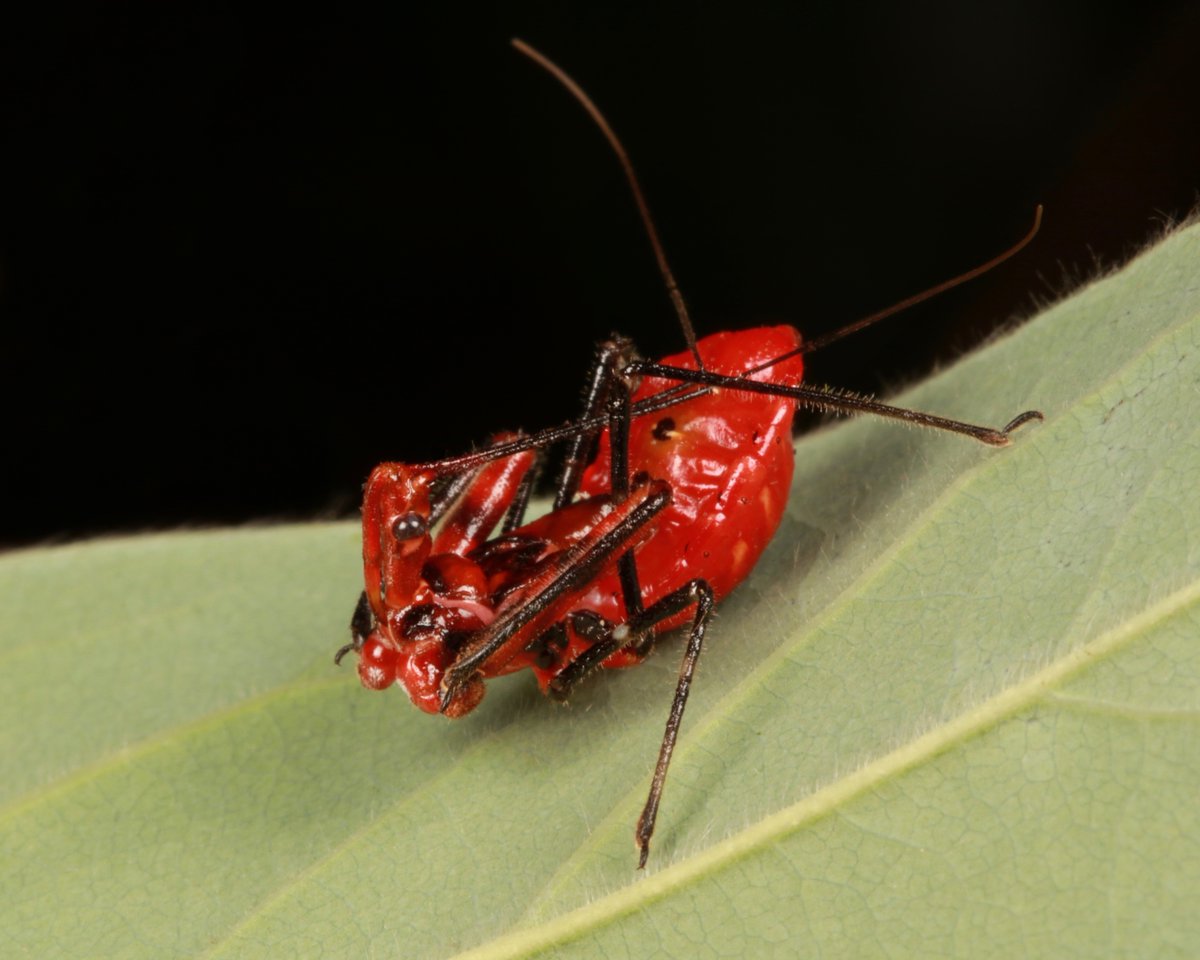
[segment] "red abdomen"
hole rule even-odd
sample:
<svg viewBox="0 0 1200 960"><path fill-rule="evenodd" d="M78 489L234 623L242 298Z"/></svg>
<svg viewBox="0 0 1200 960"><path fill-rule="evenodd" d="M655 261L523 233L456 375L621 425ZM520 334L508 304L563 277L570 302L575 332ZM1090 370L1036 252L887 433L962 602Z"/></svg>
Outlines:
<svg viewBox="0 0 1200 960"><path fill-rule="evenodd" d="M630 472L668 481L673 491L672 502L656 520L654 534L636 551L643 596L647 605L694 577L707 580L719 602L750 572L778 527L785 508L793 472L792 421L795 405L793 400L718 388L706 395L634 420L630 440ZM713 334L697 344L706 370L725 375L739 375L800 346L800 333L788 325ZM624 618L615 576L602 576L577 606L619 620ZM610 447L605 433L597 457L583 478L582 493L592 496L608 492ZM794 385L802 380L802 358L795 356L751 375L753 380ZM646 377L634 395L635 402L676 386L674 381ZM690 351L664 358L661 364L696 369ZM660 627L665 629L691 617L689 613Z"/></svg>

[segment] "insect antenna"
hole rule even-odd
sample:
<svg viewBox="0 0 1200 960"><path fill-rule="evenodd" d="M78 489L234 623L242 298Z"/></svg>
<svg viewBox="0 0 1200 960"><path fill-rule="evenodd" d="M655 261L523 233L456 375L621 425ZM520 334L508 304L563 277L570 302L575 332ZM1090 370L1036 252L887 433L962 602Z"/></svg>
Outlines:
<svg viewBox="0 0 1200 960"><path fill-rule="evenodd" d="M590 98L565 71L538 51L518 38L512 38L512 46L550 73L581 105L599 128L618 158L626 177L668 293L677 314L689 349L699 369L705 369L697 347L696 336L684 298L670 266L632 164L621 142L603 115Z"/></svg>
<svg viewBox="0 0 1200 960"><path fill-rule="evenodd" d="M798 354L810 353L977 277L1014 256L1032 241L1040 227L1044 207L1037 205L1032 229L1016 244L982 264L886 308L749 369L736 377L710 375L700 362L693 338L691 346L698 368L692 371L637 360L626 370L677 380L676 386L632 404L631 413L635 417L653 413L709 392L713 387L740 388L752 392L792 397L804 406L824 412L872 414L966 435L989 445L1005 445L1014 429L1043 416L1037 411L1026 411L998 430L955 421L879 403L870 398L829 388L804 386L787 388L751 381L751 376ZM542 448L565 439L604 428L609 422L606 416L594 416L526 435L468 454L448 458L425 466L442 475L469 470L498 458L533 448ZM554 72L558 68L517 39L512 44ZM555 75L578 91L568 77L559 71ZM637 190L632 170L626 166L629 177ZM656 250L662 251L649 225ZM691 333L685 310L681 315Z"/></svg>
<svg viewBox="0 0 1200 960"><path fill-rule="evenodd" d="M837 341L959 286L986 273L1015 255L1027 246L1039 232L1044 207L1040 204L1035 207L1034 222L1027 234L1014 245L978 266L823 336L805 342L794 350L774 358L746 371L746 376L759 372L793 356L813 353Z"/></svg>

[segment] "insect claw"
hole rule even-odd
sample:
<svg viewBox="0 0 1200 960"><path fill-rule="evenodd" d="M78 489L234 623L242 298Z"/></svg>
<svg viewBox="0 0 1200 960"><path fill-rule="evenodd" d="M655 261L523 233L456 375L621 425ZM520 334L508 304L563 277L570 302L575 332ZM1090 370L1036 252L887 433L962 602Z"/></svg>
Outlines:
<svg viewBox="0 0 1200 960"><path fill-rule="evenodd" d="M335 665L340 666L341 661L347 653L358 650L358 644L353 641L344 645L335 653L334 662Z"/></svg>
<svg viewBox="0 0 1200 960"><path fill-rule="evenodd" d="M1029 422L1045 420L1043 415L1040 411L1032 410L1020 414L999 430L987 429L981 429L973 435L981 442L996 447L1005 447L1011 443L1011 434L1017 429Z"/></svg>
<svg viewBox="0 0 1200 960"><path fill-rule="evenodd" d="M476 708L485 695L486 689L483 679L478 673L472 673L463 680L459 680L448 671L438 688L439 701L438 710L440 714L452 719L464 716Z"/></svg>
<svg viewBox="0 0 1200 960"><path fill-rule="evenodd" d="M1028 422L1044 420L1044 416L1040 411L1034 410L1030 410L1020 414L1012 420L1002 429L1002 433L1006 435L1010 434Z"/></svg>

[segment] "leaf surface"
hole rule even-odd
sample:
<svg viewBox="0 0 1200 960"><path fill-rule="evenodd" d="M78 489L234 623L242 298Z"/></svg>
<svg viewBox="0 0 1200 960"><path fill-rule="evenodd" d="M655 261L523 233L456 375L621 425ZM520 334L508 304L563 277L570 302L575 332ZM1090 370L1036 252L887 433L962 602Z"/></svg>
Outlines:
<svg viewBox="0 0 1200 960"><path fill-rule="evenodd" d="M786 523L754 575L719 609L684 725L646 875L636 874L632 830L653 765L683 644L674 638L643 668L598 677L565 709L544 701L524 674L494 682L480 711L455 723L417 713L399 693L371 694L331 664L359 587L357 529L341 524L176 533L24 551L0 558L0 723L5 775L0 781L0 913L9 955L92 957L525 957L553 949L554 956L1186 956L1200 939L1200 740L1200 282L1200 230L1192 227L898 400L903 404L992 425L1035 405L1048 419L1023 429L1006 451L865 419L821 431L797 444L797 480Z"/></svg>

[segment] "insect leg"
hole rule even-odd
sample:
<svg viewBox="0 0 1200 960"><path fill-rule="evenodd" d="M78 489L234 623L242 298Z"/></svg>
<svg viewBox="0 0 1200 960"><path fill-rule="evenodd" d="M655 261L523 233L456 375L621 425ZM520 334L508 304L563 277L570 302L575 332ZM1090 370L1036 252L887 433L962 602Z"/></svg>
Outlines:
<svg viewBox="0 0 1200 960"><path fill-rule="evenodd" d="M488 463L527 449L538 449L535 445L505 452L498 452L495 456L459 470L439 474L431 491L431 502L429 523L431 527L441 521L450 510L456 505L466 489L478 478L481 469ZM494 436L484 453L500 447L507 449L524 438L521 434L500 433ZM536 461L527 475L536 474L540 467L540 461ZM520 508L522 512L529 495L527 490ZM523 497L519 489L513 505ZM533 483L527 479L523 484L528 483L531 488Z"/></svg>
<svg viewBox="0 0 1200 960"><path fill-rule="evenodd" d="M468 481L457 493L457 500L447 512L445 520L434 541L433 552L464 555L485 541L515 502L519 503L522 496L528 497L527 481L536 457L534 451L523 451L486 464L468 475ZM514 439L513 435L502 435L494 439L494 444Z"/></svg>
<svg viewBox="0 0 1200 960"><path fill-rule="evenodd" d="M631 379L626 372L630 365L626 364L610 378L607 404L611 455L610 460L610 488L613 499L618 502L628 497L630 489L629 460L629 441L631 425ZM635 556L632 550L626 550L618 560L618 576L627 617L631 619L643 613L642 595Z"/></svg>
<svg viewBox="0 0 1200 960"><path fill-rule="evenodd" d="M498 669L528 645L529 641L566 615L579 592L587 588L600 572L634 541L646 525L671 501L671 489L663 481L652 481L636 488L624 503L616 505L586 536L561 553L557 560L531 581L524 597L506 608L460 650L453 664L446 670L440 685L443 708L449 705L457 691L471 682L487 668Z"/></svg>
<svg viewBox="0 0 1200 960"><path fill-rule="evenodd" d="M512 501L505 515L501 529L502 534L508 534L525 523L525 516L533 490L541 476L545 462L544 451L538 450L532 464L523 477L516 491Z"/></svg>
<svg viewBox="0 0 1200 960"><path fill-rule="evenodd" d="M647 617L654 612L657 623L695 603L696 613L686 650L682 661L676 690L666 725L659 756L646 803L638 820L635 837L639 852L639 869L644 868L649 852L649 842L653 833L664 784L691 686L697 661L701 652L705 631L714 602L713 592L705 580L693 580L656 603L641 616Z"/></svg>
<svg viewBox="0 0 1200 960"><path fill-rule="evenodd" d="M556 486L556 493L553 508L558 509L570 503L578 490L583 472L593 458L596 443L603 426L603 422L597 423L597 416L605 410L613 380L617 377L619 369L633 358L633 343L627 338L614 334L612 338L597 344L584 393L584 404L580 423L595 423L591 429L581 430L572 437Z"/></svg>
<svg viewBox="0 0 1200 960"><path fill-rule="evenodd" d="M850 392L811 386L778 384L635 360L629 367L630 372L719 388L735 389L744 392L792 398L799 404L818 411L850 414L865 413L964 435L991 446L1007 446L1010 442L1010 434L1027 422L1044 419L1042 412L1034 410L1022 412L1000 429L966 423L919 411L889 405Z"/></svg>
<svg viewBox="0 0 1200 960"><path fill-rule="evenodd" d="M432 526L442 520L451 507L455 504L478 473L478 468L451 475L438 479L432 487L430 493L430 510L429 525Z"/></svg>
<svg viewBox="0 0 1200 960"><path fill-rule="evenodd" d="M551 682L547 692L556 699L564 701L581 679L597 667L609 656L630 645L638 645L641 638L647 636L653 641L653 627L675 616L694 604L696 611L689 640L681 664L677 686L668 718L654 775L645 805L638 821L635 837L639 850L639 870L645 866L669 764L677 738L714 601L713 591L706 581L696 578L662 598L625 624L607 628L607 634L563 669ZM589 626L574 622L581 616L577 614L572 623L578 631Z"/></svg>
<svg viewBox="0 0 1200 960"><path fill-rule="evenodd" d="M546 448L557 442L577 436L582 432L600 431L609 424L609 417L603 413L593 417L569 422L528 434L523 434L483 449L422 464L409 465L412 470L426 470L439 477L461 473L526 450ZM639 400L631 405L631 415L636 416L647 415L707 394L711 388L680 384L656 395Z"/></svg>

